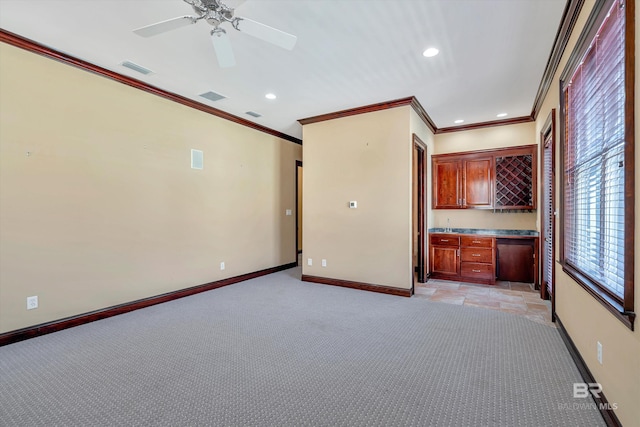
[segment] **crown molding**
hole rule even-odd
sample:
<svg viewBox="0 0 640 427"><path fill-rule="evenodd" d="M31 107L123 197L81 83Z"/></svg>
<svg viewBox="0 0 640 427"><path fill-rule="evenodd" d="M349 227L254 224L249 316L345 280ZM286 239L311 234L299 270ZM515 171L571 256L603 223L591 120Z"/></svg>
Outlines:
<svg viewBox="0 0 640 427"><path fill-rule="evenodd" d="M531 117L535 120L537 117L543 102L550 89L561 59L563 55L574 27L584 4L584 0L567 0L559 28L554 41L553 47L546 65L532 108Z"/></svg>
<svg viewBox="0 0 640 427"><path fill-rule="evenodd" d="M164 98L186 106L218 117L300 145L302 144L302 140L223 111L180 95L155 87L144 82L118 73L66 54L6 30L0 29L0 41L28 51L93 73Z"/></svg>
<svg viewBox="0 0 640 427"><path fill-rule="evenodd" d="M403 106L410 105L431 131L436 134L437 129L434 123L415 96L404 98L373 104L338 111L297 120L301 125L305 125L340 118L372 112L385 110Z"/></svg>
<svg viewBox="0 0 640 427"><path fill-rule="evenodd" d="M529 116L523 116L519 117L511 118L508 119L473 123L465 125L442 128L437 129L436 134L448 133L453 132L473 130L490 127L519 124L524 123L532 122L534 121L533 117Z"/></svg>

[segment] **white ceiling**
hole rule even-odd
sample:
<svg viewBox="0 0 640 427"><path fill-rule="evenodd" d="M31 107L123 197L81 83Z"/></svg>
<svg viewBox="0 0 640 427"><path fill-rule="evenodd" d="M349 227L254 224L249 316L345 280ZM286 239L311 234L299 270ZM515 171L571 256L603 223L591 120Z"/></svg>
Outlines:
<svg viewBox="0 0 640 427"><path fill-rule="evenodd" d="M299 36L294 51L288 51L228 28L237 63L234 68L220 69L209 37L210 25L202 22L149 38L141 38L131 31L136 28L178 16L194 14L192 7L180 0L0 0L0 27L73 56L298 138L303 134L298 119L415 95L438 128L455 126L454 119L464 119L466 124L496 120L496 113L507 112L507 118L529 116L567 0L248 0L239 5L235 13ZM145 76L118 65L126 59L155 71L153 75ZM226 95L227 99L211 102L197 95L210 90ZM433 59L421 55L431 45L441 50ZM253 118L244 113L251 110L260 113L263 117ZM276 93L277 100L264 99L267 92ZM226 3L232 7L238 1L230 0Z"/></svg>

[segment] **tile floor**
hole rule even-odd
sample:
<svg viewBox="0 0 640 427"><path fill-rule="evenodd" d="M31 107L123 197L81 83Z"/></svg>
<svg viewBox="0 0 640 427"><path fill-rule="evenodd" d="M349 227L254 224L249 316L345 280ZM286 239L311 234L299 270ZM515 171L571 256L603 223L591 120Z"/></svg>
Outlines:
<svg viewBox="0 0 640 427"><path fill-rule="evenodd" d="M417 283L415 287L415 297L422 298L432 301L460 305L477 307L502 311L523 316L540 323L555 327L555 324L551 322L551 310L550 301L541 300L539 291L534 291L529 284L523 283L499 281L494 285L486 285L431 279L424 283Z"/></svg>
<svg viewBox="0 0 640 427"><path fill-rule="evenodd" d="M431 279L424 283L416 283L414 297L426 299L432 301L491 309L524 316L535 321L555 328L555 323L551 322L551 308L550 301L541 299L539 291L533 290L530 284L514 282L499 281L494 285L487 285ZM302 254L298 254L298 263L302 267Z"/></svg>

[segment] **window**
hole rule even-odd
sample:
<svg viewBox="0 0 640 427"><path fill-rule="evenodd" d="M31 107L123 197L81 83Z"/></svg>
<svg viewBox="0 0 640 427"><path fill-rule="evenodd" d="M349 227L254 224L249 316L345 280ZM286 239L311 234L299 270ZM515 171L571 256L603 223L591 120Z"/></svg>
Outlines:
<svg viewBox="0 0 640 427"><path fill-rule="evenodd" d="M561 78L562 116L564 142L563 147L563 170L562 261L564 270L633 329L633 220L633 151L634 147L633 102L633 57L627 58L626 52L633 52L633 31L629 39L627 30L628 21L633 29L633 22L623 0L608 0L596 6Z"/></svg>

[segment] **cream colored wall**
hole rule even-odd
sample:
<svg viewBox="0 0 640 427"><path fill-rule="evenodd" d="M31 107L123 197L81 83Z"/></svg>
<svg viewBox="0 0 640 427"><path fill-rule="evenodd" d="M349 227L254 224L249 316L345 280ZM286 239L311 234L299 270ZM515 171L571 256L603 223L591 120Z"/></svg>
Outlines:
<svg viewBox="0 0 640 427"><path fill-rule="evenodd" d="M610 403L616 403L618 408L615 413L625 427L640 426L640 335L637 318L635 322L635 331L631 331L611 314L572 279L562 271L562 266L556 263L556 312L596 380L602 384L604 394ZM553 107L560 114L559 97L559 78L594 5L595 0L586 0L549 92L544 101L536 121L536 136L541 130ZM638 258L640 254L640 216L636 213L635 226L635 266L639 265ZM640 310L640 270L636 267L635 280L635 296L634 307L637 314ZM640 165L640 127L636 122L635 139L635 164ZM638 50L640 46L639 32L636 28L635 51L636 70L640 70L640 62L638 58ZM603 346L603 365L598 364L596 350L598 340ZM556 144L556 170L560 171L560 156L559 149L561 142L558 136ZM637 77L636 86L635 110L640 112ZM556 259L559 257L559 222L556 233ZM639 167L635 171L636 193L640 182ZM560 180L558 175L556 185L556 194L561 194ZM640 213L640 197L636 197L635 211ZM557 121L557 135L560 135L560 117L556 115ZM636 8L636 22L640 22L640 9ZM556 199L558 211L562 208Z"/></svg>
<svg viewBox="0 0 640 427"><path fill-rule="evenodd" d="M501 148L515 146L537 144L534 122L520 124L500 126L457 132L439 134L435 135L434 154L439 154ZM452 228L481 228L494 229L537 230L537 213L522 212L514 213L495 213L491 210L471 209L439 209L433 211L433 217L430 227L446 227L448 217Z"/></svg>
<svg viewBox="0 0 640 427"><path fill-rule="evenodd" d="M410 106L395 108L310 124L303 126L304 155L303 244L303 274L401 288L411 288L411 167ZM349 209L348 201L357 201L358 209ZM327 259L327 267L321 267L321 259ZM307 258L313 259L313 266L307 266Z"/></svg>
<svg viewBox="0 0 640 427"><path fill-rule="evenodd" d="M285 216L285 209L295 209L295 159L301 159L301 146L198 111L127 86L5 44L0 44L0 247L0 332L5 332L159 294L288 263L295 262L295 216ZM204 170L190 169L191 148L204 150ZM26 296L38 295L40 308L26 311ZM227 264L223 272L219 267L222 260Z"/></svg>

